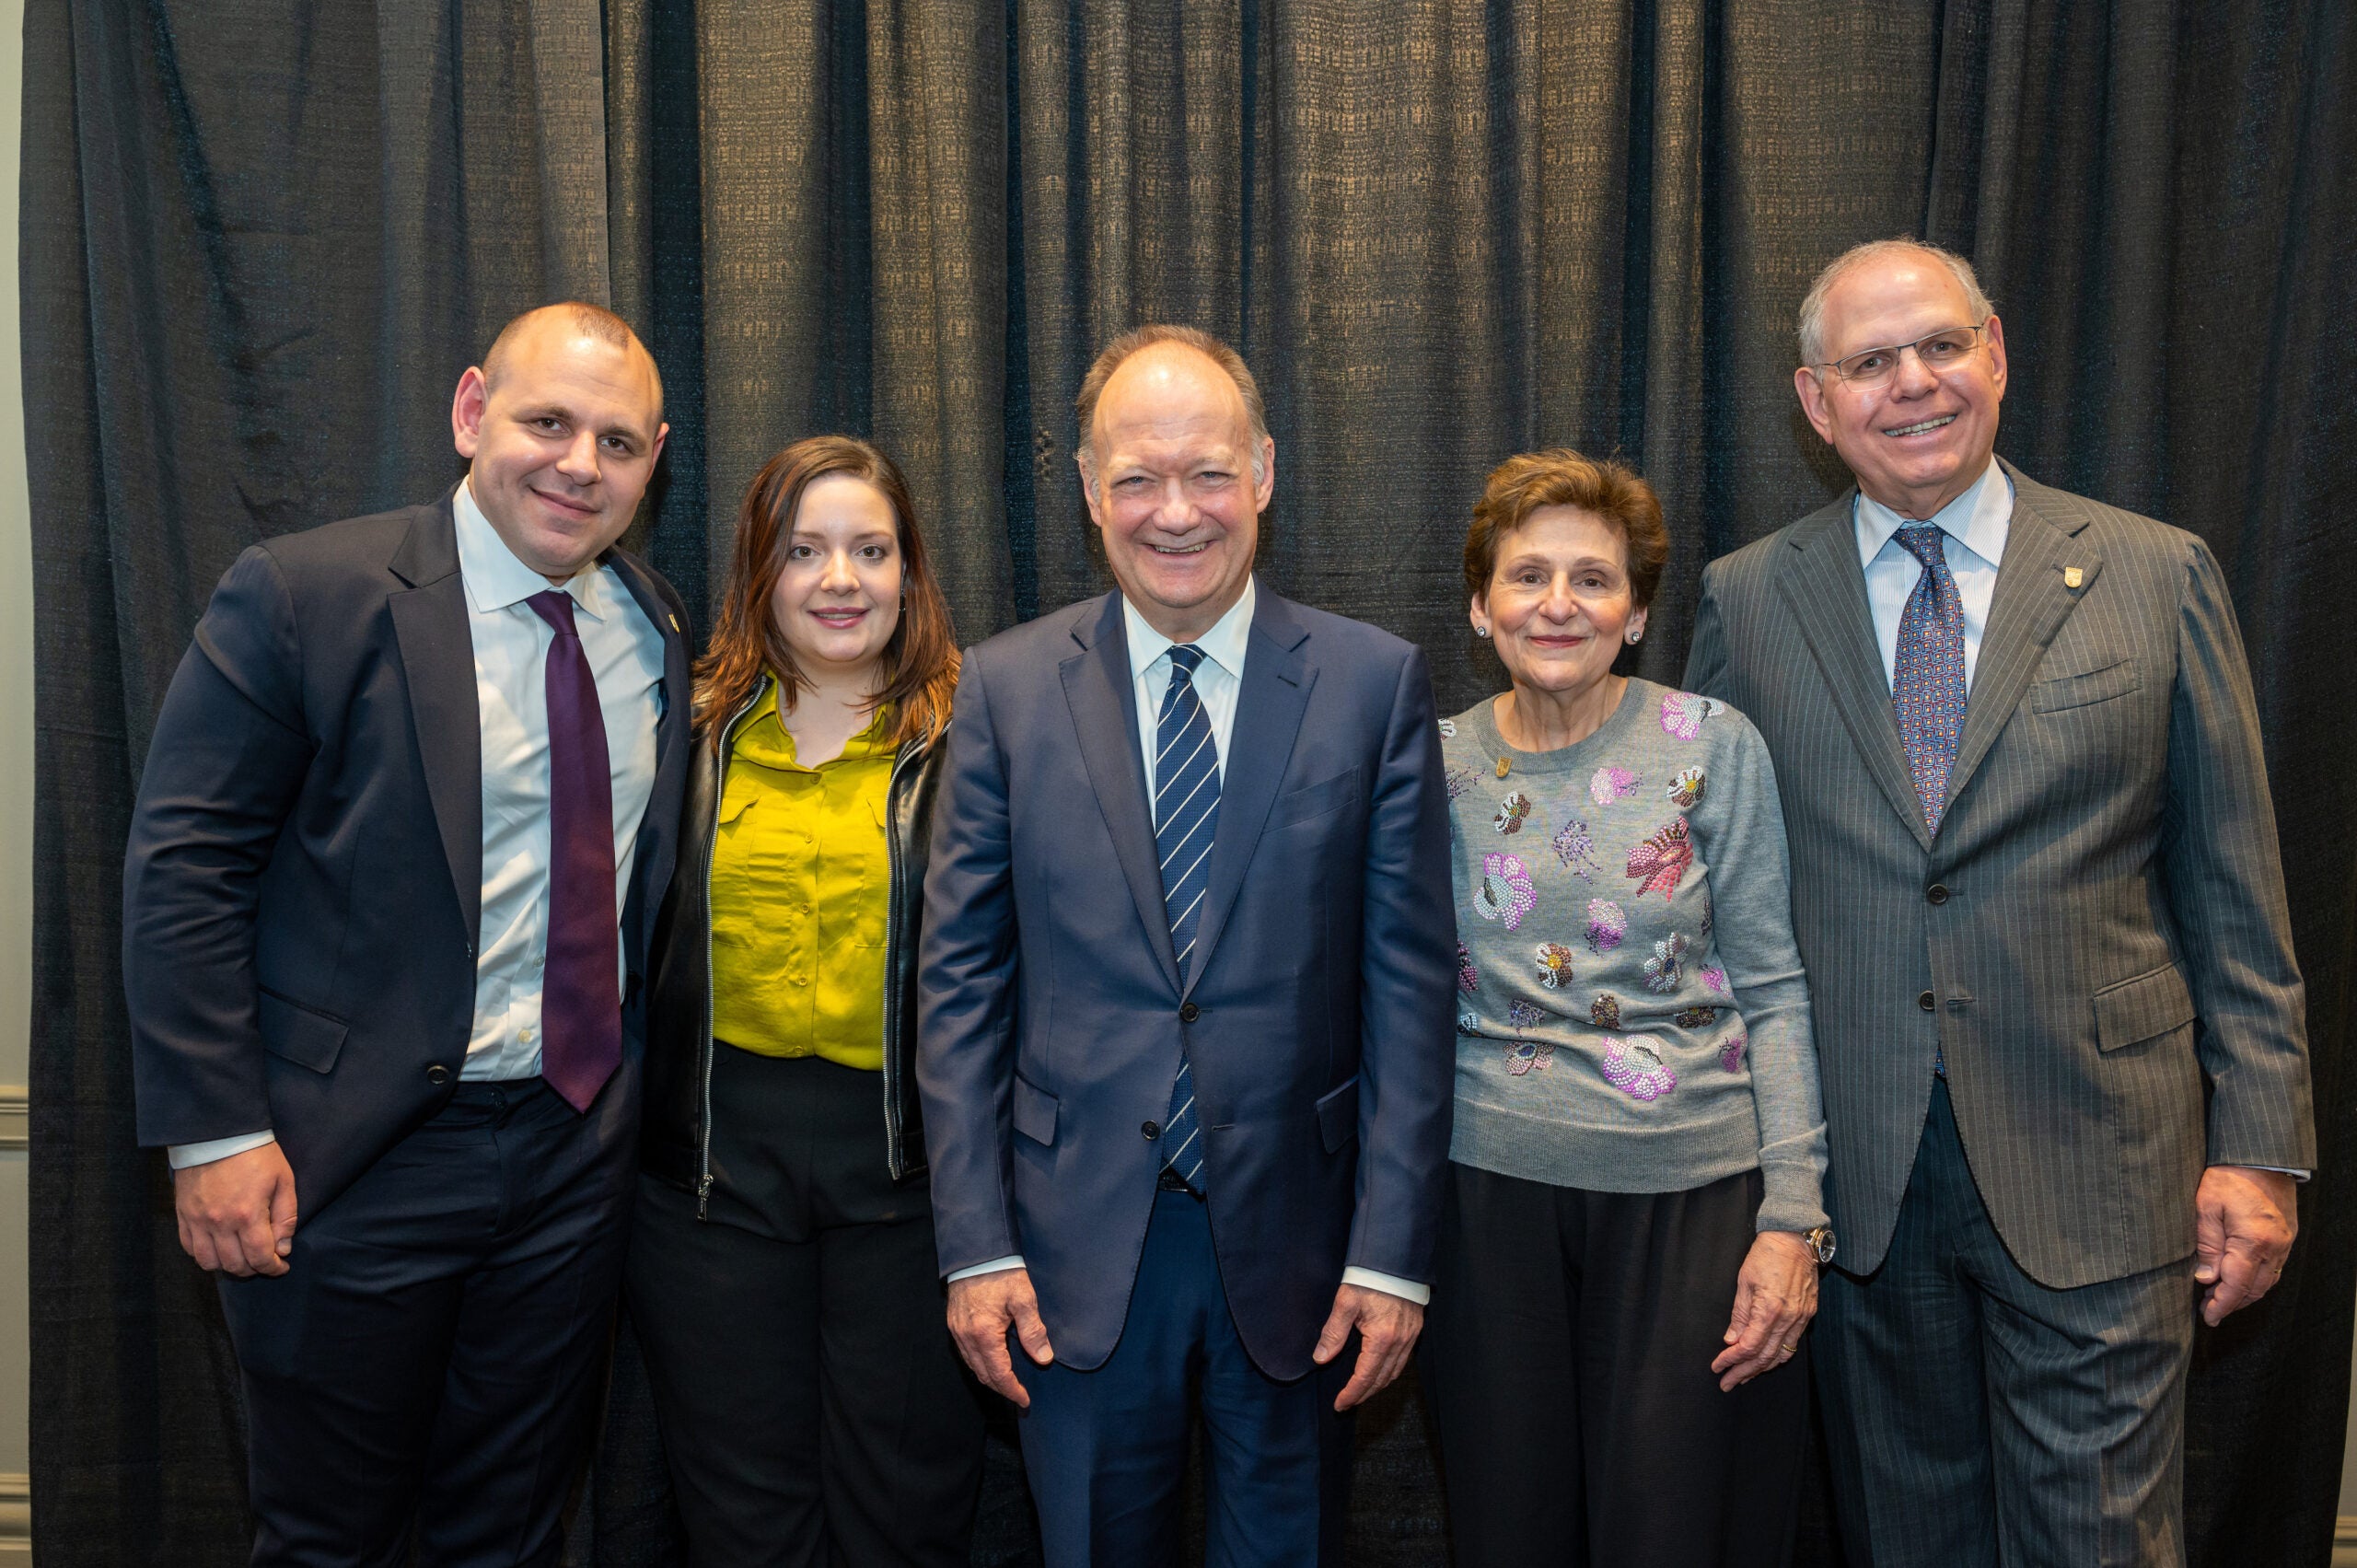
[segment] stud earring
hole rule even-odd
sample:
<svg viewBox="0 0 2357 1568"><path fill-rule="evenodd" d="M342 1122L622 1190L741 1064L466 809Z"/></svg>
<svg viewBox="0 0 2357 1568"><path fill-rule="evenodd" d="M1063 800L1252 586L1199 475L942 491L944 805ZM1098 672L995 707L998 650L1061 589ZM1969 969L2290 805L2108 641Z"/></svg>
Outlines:
<svg viewBox="0 0 2357 1568"><path fill-rule="evenodd" d="M1641 631L1633 630L1626 633L1626 642L1632 646L1640 642L1643 634Z"/></svg>
<svg viewBox="0 0 2357 1568"><path fill-rule="evenodd" d="M1492 633L1487 626L1476 624L1473 629L1476 637L1485 640L1491 639Z"/></svg>

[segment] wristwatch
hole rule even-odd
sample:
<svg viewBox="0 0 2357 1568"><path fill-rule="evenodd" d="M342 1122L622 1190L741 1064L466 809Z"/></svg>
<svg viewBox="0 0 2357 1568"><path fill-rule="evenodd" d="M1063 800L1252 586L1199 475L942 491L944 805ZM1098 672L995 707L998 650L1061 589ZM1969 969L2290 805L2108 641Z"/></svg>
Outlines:
<svg viewBox="0 0 2357 1568"><path fill-rule="evenodd" d="M1802 1233L1802 1237L1810 1247L1820 1267L1830 1265L1836 1252L1836 1234L1829 1225L1819 1225Z"/></svg>

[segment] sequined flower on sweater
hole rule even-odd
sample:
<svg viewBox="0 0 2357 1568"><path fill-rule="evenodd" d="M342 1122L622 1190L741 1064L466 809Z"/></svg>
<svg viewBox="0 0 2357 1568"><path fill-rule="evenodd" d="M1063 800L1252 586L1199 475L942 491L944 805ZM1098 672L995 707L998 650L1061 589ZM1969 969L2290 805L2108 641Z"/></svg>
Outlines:
<svg viewBox="0 0 2357 1568"><path fill-rule="evenodd" d="M1597 769L1592 776L1589 785L1589 797L1599 808L1633 794L1641 783L1639 775L1627 769L1611 764Z"/></svg>
<svg viewBox="0 0 2357 1568"><path fill-rule="evenodd" d="M1658 889L1666 899L1674 897L1675 886L1693 857L1687 822L1681 818L1656 830L1630 851L1625 876L1638 880L1637 898Z"/></svg>
<svg viewBox="0 0 2357 1568"><path fill-rule="evenodd" d="M1683 934L1673 932L1670 935L1655 943L1653 955L1643 964L1644 981L1648 989L1658 993L1667 993L1677 991L1682 981L1682 962L1689 942Z"/></svg>
<svg viewBox="0 0 2357 1568"><path fill-rule="evenodd" d="M1681 1009L1674 1016L1674 1021L1682 1028L1705 1028L1715 1023L1718 1013L1717 1007L1703 1005Z"/></svg>
<svg viewBox="0 0 2357 1568"><path fill-rule="evenodd" d="M1500 834L1512 834L1519 831L1532 811L1533 804L1529 796L1521 791L1514 791L1504 796L1493 819L1493 826Z"/></svg>
<svg viewBox="0 0 2357 1568"><path fill-rule="evenodd" d="M1725 971L1722 966L1712 966L1701 970L1701 979L1705 988L1713 994L1724 997L1731 994Z"/></svg>
<svg viewBox="0 0 2357 1568"><path fill-rule="evenodd" d="M1675 1074L1663 1060L1657 1041L1644 1035L1623 1038L1607 1037L1601 1072L1608 1082L1639 1101L1651 1102L1674 1090L1677 1081Z"/></svg>
<svg viewBox="0 0 2357 1568"><path fill-rule="evenodd" d="M1466 945L1461 940L1457 943L1457 982L1461 991L1468 993L1475 992L1479 986L1478 972Z"/></svg>
<svg viewBox="0 0 2357 1568"><path fill-rule="evenodd" d="M1445 784L1448 799L1454 801L1471 788L1478 781L1478 776L1474 770L1462 766L1447 768L1445 772Z"/></svg>
<svg viewBox="0 0 2357 1568"><path fill-rule="evenodd" d="M1547 943L1538 946L1536 951L1540 981L1548 989L1560 989L1569 983L1573 976L1573 951L1567 947L1558 943Z"/></svg>
<svg viewBox="0 0 2357 1568"><path fill-rule="evenodd" d="M1551 845L1562 866L1584 879L1591 878L1599 866L1592 837L1585 821L1573 819L1564 822L1552 836Z"/></svg>
<svg viewBox="0 0 2357 1568"><path fill-rule="evenodd" d="M1481 882L1474 894L1475 910L1484 919L1502 920L1507 930L1516 929L1535 903L1535 892L1527 866L1517 855L1493 851L1483 856Z"/></svg>
<svg viewBox="0 0 2357 1568"><path fill-rule="evenodd" d="M1724 704L1713 699L1688 692L1668 692L1663 697L1660 706L1660 717L1663 729L1671 736L1686 741L1697 738L1704 720L1724 710Z"/></svg>
<svg viewBox="0 0 2357 1568"><path fill-rule="evenodd" d="M1592 950L1600 955L1617 948L1625 937L1628 923L1626 915L1618 902L1596 898L1588 903L1585 938Z"/></svg>
<svg viewBox="0 0 2357 1568"><path fill-rule="evenodd" d="M1459 1014L1457 1020L1457 1028L1459 1033L1469 1036L1479 1036L1480 1032L1479 1017L1472 1010L1469 1009Z"/></svg>
<svg viewBox="0 0 2357 1568"><path fill-rule="evenodd" d="M1620 1001L1616 994L1608 992L1599 993L1593 999L1590 1008L1591 1022L1599 1028L1617 1029L1622 1026Z"/></svg>
<svg viewBox="0 0 2357 1568"><path fill-rule="evenodd" d="M1517 998L1508 1005L1508 1022L1516 1031L1517 1039L1506 1052L1505 1067L1510 1075L1527 1075L1532 1069L1550 1070L1555 1046L1550 1042L1531 1040L1522 1037L1522 1031L1539 1022L1545 1016L1539 1008L1527 1000Z"/></svg>
<svg viewBox="0 0 2357 1568"><path fill-rule="evenodd" d="M1699 804L1704 794L1706 781L1704 770L1698 766L1690 766L1679 771L1674 777L1666 793L1671 803L1682 808L1691 807Z"/></svg>
<svg viewBox="0 0 2357 1568"><path fill-rule="evenodd" d="M1723 1042L1718 1052L1718 1063L1724 1070L1731 1074L1741 1071L1747 1045L1747 1035L1739 1030Z"/></svg>
<svg viewBox="0 0 2357 1568"><path fill-rule="evenodd" d="M1438 727L1442 737L1454 738L1457 732L1456 722L1451 718L1443 718L1438 721Z"/></svg>

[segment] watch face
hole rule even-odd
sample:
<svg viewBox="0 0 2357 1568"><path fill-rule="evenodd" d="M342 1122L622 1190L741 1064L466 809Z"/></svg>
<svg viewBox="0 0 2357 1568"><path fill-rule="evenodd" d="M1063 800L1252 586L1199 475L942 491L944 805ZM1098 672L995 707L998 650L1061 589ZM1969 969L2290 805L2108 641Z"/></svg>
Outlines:
<svg viewBox="0 0 2357 1568"><path fill-rule="evenodd" d="M1817 1260L1822 1266L1831 1262L1836 1251L1836 1240L1835 1234L1830 1227L1818 1227L1806 1234L1814 1249Z"/></svg>

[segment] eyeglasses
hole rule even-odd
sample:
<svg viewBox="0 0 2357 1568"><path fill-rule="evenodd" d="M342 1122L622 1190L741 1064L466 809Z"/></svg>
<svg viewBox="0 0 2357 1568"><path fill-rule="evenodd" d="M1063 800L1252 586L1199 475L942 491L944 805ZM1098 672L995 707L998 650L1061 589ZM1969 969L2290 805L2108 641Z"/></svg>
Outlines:
<svg viewBox="0 0 2357 1568"><path fill-rule="evenodd" d="M1924 368L1936 376L1963 364L1975 352L1987 323L1944 329L1910 343L1865 349L1819 367L1832 369L1842 380L1869 390L1886 384L1896 375L1903 354L1910 348Z"/></svg>

